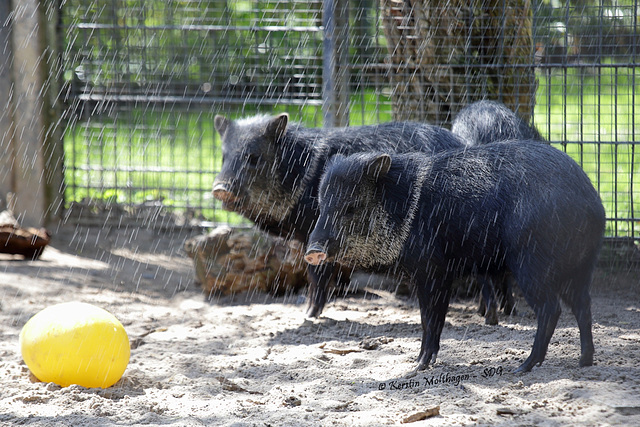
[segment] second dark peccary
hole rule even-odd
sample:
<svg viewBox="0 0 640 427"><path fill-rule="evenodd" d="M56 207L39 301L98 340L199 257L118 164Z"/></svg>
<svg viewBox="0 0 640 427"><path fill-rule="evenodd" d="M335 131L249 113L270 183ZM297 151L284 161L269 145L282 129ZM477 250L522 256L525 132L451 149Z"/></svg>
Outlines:
<svg viewBox="0 0 640 427"><path fill-rule="evenodd" d="M412 152L422 152L429 155L446 150L464 147L462 140L443 128L410 122L394 122L370 126L325 129L321 128L306 128L300 125L289 123L288 115L281 114L275 117L262 115L234 121L221 116L215 117L215 126L222 138L223 161L221 170L213 184L213 196L222 201L225 208L238 213L253 221L259 228L272 234L306 242L318 216L317 191L322 172L328 159L337 154L346 154L369 151L381 151L401 153ZM338 266L324 265L308 269L310 278L308 315L316 317L320 314L326 302L328 288L340 280L341 271Z"/></svg>
<svg viewBox="0 0 640 427"><path fill-rule="evenodd" d="M452 132L462 138L469 146L516 140L531 140L544 141L538 131L532 126L527 123L518 115L503 104L495 101L483 100L471 104L462 109L457 115L452 125ZM515 305L512 292L513 284L513 279L509 273L496 277L478 278L481 285L482 295L479 311L485 318L487 324L498 324L497 299L501 299L501 306L506 314L515 314Z"/></svg>
<svg viewBox="0 0 640 427"><path fill-rule="evenodd" d="M332 159L321 182L319 194L320 215L309 241L306 258L309 263L336 262L362 269L390 272L408 277L415 285L420 307L422 330L422 344L418 360L418 369L425 369L436 357L450 297L452 280L466 273L494 275L509 271L513 274L527 301L536 313L538 326L531 354L516 371L524 372L543 362L561 311L560 299L568 304L576 318L580 332L581 351L580 366L592 365L594 350L592 337L589 286L602 240L605 223L605 213L598 194L581 168L566 154L548 145L533 141L482 145L428 157L421 155L358 154L347 157L337 156Z"/></svg>

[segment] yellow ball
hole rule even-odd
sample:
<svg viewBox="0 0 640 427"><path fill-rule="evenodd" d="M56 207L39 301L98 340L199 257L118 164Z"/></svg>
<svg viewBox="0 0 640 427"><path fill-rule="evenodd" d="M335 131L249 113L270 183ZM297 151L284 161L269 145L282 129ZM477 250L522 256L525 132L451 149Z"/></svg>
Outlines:
<svg viewBox="0 0 640 427"><path fill-rule="evenodd" d="M130 355L130 346L128 337L121 323L112 314L94 305L77 302L69 302L48 307L33 316L25 325L21 331L19 339L23 359L33 374L42 382L52 382L64 387L75 384L89 388L94 387L108 388L119 380L127 367Z"/></svg>

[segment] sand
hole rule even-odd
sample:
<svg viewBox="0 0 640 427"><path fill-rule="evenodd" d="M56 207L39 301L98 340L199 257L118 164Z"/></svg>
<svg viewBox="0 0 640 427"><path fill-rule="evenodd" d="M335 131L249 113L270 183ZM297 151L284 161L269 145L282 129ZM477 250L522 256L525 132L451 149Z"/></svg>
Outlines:
<svg viewBox="0 0 640 427"><path fill-rule="evenodd" d="M592 289L595 348L595 367L578 368L579 336L574 318L565 307L543 365L526 374L510 373L529 355L536 327L534 314L518 295L517 316L500 315L500 325L488 327L476 312L476 300L458 297L452 301L444 328L437 362L425 372L413 373L420 345L419 313L416 301L375 288L333 298L320 319L306 319L303 294L274 297L258 293L209 298L194 281L191 260L182 252L182 242L196 232L169 233L135 229L105 230L67 226L53 230L54 238L40 260L28 262L4 255L0 262L0 425L77 426L147 425L206 426L396 425L406 421L410 425L640 425L640 273L634 269L598 268ZM107 309L122 321L132 343L131 359L123 378L109 389L89 389L74 385L65 388L37 381L22 360L18 344L19 331L31 316L51 304L73 300L91 303Z"/></svg>

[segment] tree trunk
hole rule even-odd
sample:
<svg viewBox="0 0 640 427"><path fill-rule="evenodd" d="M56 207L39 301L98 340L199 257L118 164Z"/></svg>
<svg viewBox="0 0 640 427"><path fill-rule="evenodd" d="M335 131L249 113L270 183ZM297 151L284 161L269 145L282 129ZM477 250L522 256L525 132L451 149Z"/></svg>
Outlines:
<svg viewBox="0 0 640 427"><path fill-rule="evenodd" d="M531 118L535 96L534 51L532 35L532 12L530 0L381 0L384 29L388 45L394 119L424 121L434 124L449 124L459 110L467 104L486 98L501 101L527 120Z"/></svg>

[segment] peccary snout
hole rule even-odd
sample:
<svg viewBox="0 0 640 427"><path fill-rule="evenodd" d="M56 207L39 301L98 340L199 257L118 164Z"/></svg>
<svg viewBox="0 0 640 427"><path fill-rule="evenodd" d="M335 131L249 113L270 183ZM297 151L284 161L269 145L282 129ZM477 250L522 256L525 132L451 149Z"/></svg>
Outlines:
<svg viewBox="0 0 640 427"><path fill-rule="evenodd" d="M316 244L311 244L308 248L305 254L305 258L306 262L312 265L319 265L323 263L327 259L327 255L325 251L321 246Z"/></svg>
<svg viewBox="0 0 640 427"><path fill-rule="evenodd" d="M220 182L218 183L214 183L212 193L215 198L223 202L230 202L236 199L236 197L230 190L229 186L226 183Z"/></svg>

